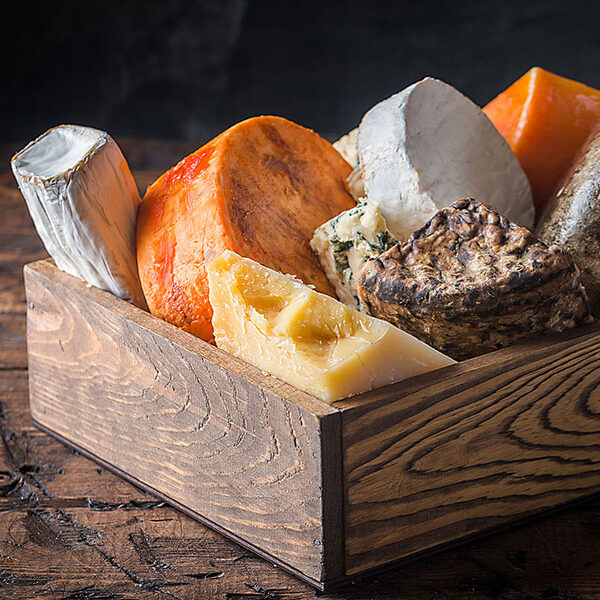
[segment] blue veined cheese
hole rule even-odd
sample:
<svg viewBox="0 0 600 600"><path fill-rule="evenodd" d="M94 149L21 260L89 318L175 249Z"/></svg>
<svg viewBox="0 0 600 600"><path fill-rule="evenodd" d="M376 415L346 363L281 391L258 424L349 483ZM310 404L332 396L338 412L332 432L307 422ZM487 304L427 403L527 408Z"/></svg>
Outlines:
<svg viewBox="0 0 600 600"><path fill-rule="evenodd" d="M389 231L378 204L364 200L356 206L340 214L316 229L311 240L311 247L318 257L326 275L333 286L339 299L345 304L363 312L367 311L358 294L357 287L358 276L365 262L394 246L398 241Z"/></svg>

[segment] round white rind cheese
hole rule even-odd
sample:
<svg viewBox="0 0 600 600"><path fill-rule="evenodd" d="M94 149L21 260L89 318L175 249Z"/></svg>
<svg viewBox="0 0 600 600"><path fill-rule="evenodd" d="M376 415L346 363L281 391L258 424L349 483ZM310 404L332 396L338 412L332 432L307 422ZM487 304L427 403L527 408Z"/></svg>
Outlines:
<svg viewBox="0 0 600 600"><path fill-rule="evenodd" d="M358 135L358 153L367 199L378 203L392 233L402 240L407 240L411 233L422 226L439 210L462 198L471 197L493 208L513 222L529 228L533 226L535 214L530 185L524 172L508 144L480 108L450 85L432 78L426 78L381 102L367 112L361 122Z"/></svg>

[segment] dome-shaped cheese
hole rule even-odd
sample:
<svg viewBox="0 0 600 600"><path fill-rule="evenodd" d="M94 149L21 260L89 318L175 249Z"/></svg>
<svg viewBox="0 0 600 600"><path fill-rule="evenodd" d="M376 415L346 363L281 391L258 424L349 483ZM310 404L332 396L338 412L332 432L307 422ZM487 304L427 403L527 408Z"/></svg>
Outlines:
<svg viewBox="0 0 600 600"><path fill-rule="evenodd" d="M472 197L495 209L512 221L529 228L533 226L534 210L530 185L510 147L479 107L451 86L436 79L426 78L374 106L363 116L358 135L358 151L366 193L369 199L379 203L390 230L401 239L406 239L440 209L461 198Z"/></svg>

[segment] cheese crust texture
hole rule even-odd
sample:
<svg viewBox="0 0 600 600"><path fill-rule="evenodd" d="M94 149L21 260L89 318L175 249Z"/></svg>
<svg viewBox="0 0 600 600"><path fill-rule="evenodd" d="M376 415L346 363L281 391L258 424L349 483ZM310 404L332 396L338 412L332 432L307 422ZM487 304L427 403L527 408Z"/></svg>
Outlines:
<svg viewBox="0 0 600 600"><path fill-rule="evenodd" d="M295 275L324 293L335 294L309 244L316 227L355 204L347 189L345 181L352 169L328 142L312 131L279 117L264 116L248 119L233 126L181 161L149 187L138 212L137 245L140 276L150 310L153 314L207 341L213 338L206 264L228 249L272 268Z"/></svg>
<svg viewBox="0 0 600 600"><path fill-rule="evenodd" d="M377 204L364 200L356 206L340 214L316 229L311 242L311 247L317 255L327 277L335 289L337 297L345 304L363 312L368 311L360 299L357 288L358 275L366 261L377 256L390 248L398 242L390 232Z"/></svg>
<svg viewBox="0 0 600 600"><path fill-rule="evenodd" d="M366 263L359 277L359 292L371 314L395 324L442 351L458 359L464 359L509 345L520 339L542 333L556 333L590 322L589 302L581 281L580 273L571 256L557 245L548 246L539 240L527 229L510 222L503 216L472 199L463 199L440 211L422 228L414 233L407 243L395 247Z"/></svg>
<svg viewBox="0 0 600 600"><path fill-rule="evenodd" d="M390 229L401 241L406 241L412 232L424 225L438 210L461 198L474 197L520 225L531 228L534 220L534 209L530 186L526 176L509 146L480 108L450 85L432 78L426 78L381 102L367 112L361 122L358 135L358 152L367 199L378 202Z"/></svg>
<svg viewBox="0 0 600 600"><path fill-rule="evenodd" d="M46 132L14 156L11 162L12 169L40 237L58 268L99 288L109 291L142 307L146 306L138 275L135 246L136 211L141 200L134 179L123 155L114 140L105 132L90 128L71 125L61 125Z"/></svg>
<svg viewBox="0 0 600 600"><path fill-rule="evenodd" d="M227 250L207 266L213 317L214 336L218 347L312 395L328 402L332 402L451 364L453 360L410 335L385 322L354 310L328 296L318 293L294 278L272 270Z"/></svg>

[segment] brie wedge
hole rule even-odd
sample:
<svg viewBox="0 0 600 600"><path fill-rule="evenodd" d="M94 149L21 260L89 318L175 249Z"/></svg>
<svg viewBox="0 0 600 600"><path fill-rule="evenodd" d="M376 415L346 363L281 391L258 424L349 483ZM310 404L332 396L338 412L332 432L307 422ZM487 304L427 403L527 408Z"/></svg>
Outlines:
<svg viewBox="0 0 600 600"><path fill-rule="evenodd" d="M454 363L452 359L386 322L353 310L329 296L316 292L296 279L270 269L230 251L226 251L207 266L215 341L218 347L316 397L331 402Z"/></svg>
<svg viewBox="0 0 600 600"><path fill-rule="evenodd" d="M81 126L61 125L48 131L30 143L12 158L11 166L20 189L26 201L35 226L48 252L60 269L97 287L109 291L142 307L146 306L138 275L135 247L136 211L141 200L135 182L124 157L114 140L105 132Z"/></svg>
<svg viewBox="0 0 600 600"><path fill-rule="evenodd" d="M369 200L379 203L390 230L404 242L414 231L422 226L440 209L459 199L471 197L496 210L512 221L529 228L533 227L534 209L530 186L526 176L508 144L480 108L450 85L432 78L426 78L374 106L364 116L359 127L358 152L366 194Z"/></svg>

